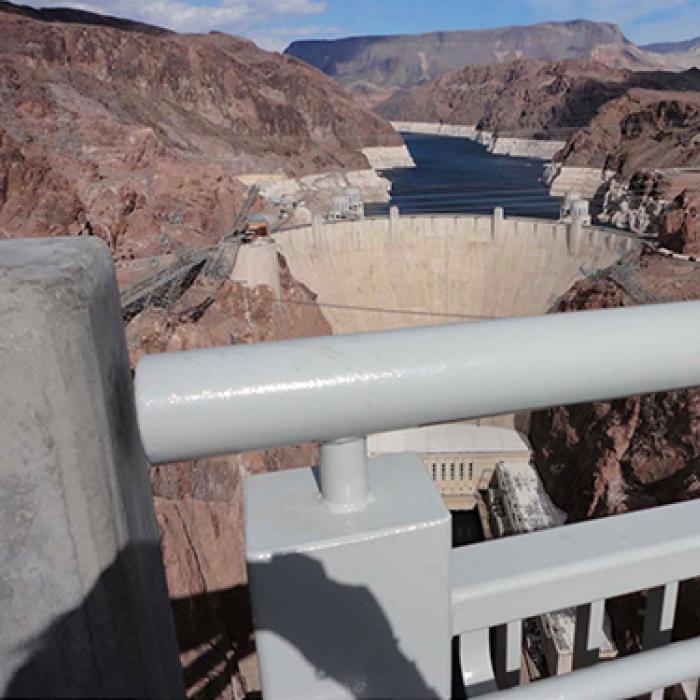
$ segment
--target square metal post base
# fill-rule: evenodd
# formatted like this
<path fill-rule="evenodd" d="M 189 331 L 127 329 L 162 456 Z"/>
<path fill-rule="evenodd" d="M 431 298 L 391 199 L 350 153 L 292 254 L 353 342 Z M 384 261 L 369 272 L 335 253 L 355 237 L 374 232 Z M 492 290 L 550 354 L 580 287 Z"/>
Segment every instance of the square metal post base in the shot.
<path fill-rule="evenodd" d="M 247 560 L 263 689 L 266 699 L 365 698 L 389 697 L 394 698 L 449 698 L 451 661 L 450 574 L 451 518 L 417 455 L 389 455 L 369 460 L 370 501 L 364 509 L 354 513 L 334 513 L 320 496 L 316 469 L 304 468 L 249 477 L 244 485 Z"/>

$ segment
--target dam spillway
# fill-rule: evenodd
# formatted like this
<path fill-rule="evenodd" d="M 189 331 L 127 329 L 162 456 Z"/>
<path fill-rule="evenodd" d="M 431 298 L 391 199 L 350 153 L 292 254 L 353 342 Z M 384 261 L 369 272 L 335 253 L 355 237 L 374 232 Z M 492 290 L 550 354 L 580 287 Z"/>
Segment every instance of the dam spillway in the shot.
<path fill-rule="evenodd" d="M 274 236 L 279 250 L 285 257 L 294 277 L 317 294 L 317 301 L 335 334 L 545 313 L 574 282 L 618 262 L 637 242 L 633 238 L 608 230 L 541 220 L 466 215 L 394 216 L 350 222 L 326 223 L 316 219 L 313 225 L 281 231 Z"/>

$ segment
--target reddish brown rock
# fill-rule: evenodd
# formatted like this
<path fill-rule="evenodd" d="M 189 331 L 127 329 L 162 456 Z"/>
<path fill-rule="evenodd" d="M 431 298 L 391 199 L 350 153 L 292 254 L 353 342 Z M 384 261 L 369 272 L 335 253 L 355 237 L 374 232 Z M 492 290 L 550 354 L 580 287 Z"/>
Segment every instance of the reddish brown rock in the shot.
<path fill-rule="evenodd" d="M 537 466 L 546 488 L 557 505 L 567 512 L 572 522 L 687 500 L 700 497 L 700 389 L 660 393 L 581 405 L 557 408 L 533 414 L 530 434 Z M 565 312 L 586 309 L 637 305 L 640 301 L 700 299 L 700 264 L 645 255 L 601 274 L 595 278 L 579 282 L 560 301 L 554 311 Z M 617 644 L 624 653 L 640 649 L 645 596 L 638 594 L 611 601 L 609 605 Z M 673 636 L 679 639 L 700 634 L 700 589 L 697 580 L 682 585 Z"/>
<path fill-rule="evenodd" d="M 661 245 L 675 252 L 692 256 L 700 256 L 700 190 L 685 190 L 674 199 L 672 206 L 661 216 L 659 227 L 659 241 Z"/>
<path fill-rule="evenodd" d="M 509 63 L 470 66 L 419 86 L 399 91 L 375 107 L 376 112 L 393 120 L 440 122 L 451 124 L 475 124 L 487 130 L 522 136 L 538 135 L 546 138 L 567 139 L 572 135 L 572 130 L 586 126 L 604 105 L 625 95 L 631 90 L 668 91 L 700 91 L 700 71 L 692 70 L 683 73 L 661 72 L 636 72 L 611 67 L 603 62 L 594 60 L 567 60 L 550 62 L 520 59 Z"/>
<path fill-rule="evenodd" d="M 361 147 L 402 143 L 389 125 L 354 102 L 335 82 L 293 58 L 265 52 L 246 40 L 222 34 L 184 36 L 84 13 L 68 13 L 71 23 L 41 20 L 65 17 L 61 14 L 17 13 L 4 2 L 0 11 L 0 236 L 94 234 L 108 242 L 117 260 L 129 260 L 212 243 L 230 227 L 245 190 L 236 177 L 247 173 L 285 173 L 291 176 L 334 169 L 369 167 Z"/>
<path fill-rule="evenodd" d="M 622 96 L 607 102 L 586 126 L 572 136 L 556 158 L 568 166 L 597 167 L 613 170 L 628 179 L 639 170 L 700 165 L 700 144 L 697 138 L 700 126 L 700 85 L 686 91 L 633 89 Z M 694 75 L 700 79 L 700 71 L 688 71 Z"/>

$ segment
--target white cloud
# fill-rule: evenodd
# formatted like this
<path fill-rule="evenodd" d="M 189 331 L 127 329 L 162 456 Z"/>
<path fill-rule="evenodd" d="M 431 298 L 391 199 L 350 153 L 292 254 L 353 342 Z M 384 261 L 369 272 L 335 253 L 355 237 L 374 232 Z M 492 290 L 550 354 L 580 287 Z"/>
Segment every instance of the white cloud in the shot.
<path fill-rule="evenodd" d="M 183 32 L 207 32 L 213 30 L 220 30 L 248 36 L 254 33 L 254 28 L 274 21 L 324 13 L 328 7 L 323 0 L 215 0 L 211 5 L 190 4 L 185 0 L 30 0 L 28 4 L 37 7 L 70 7 L 149 23 Z"/>
<path fill-rule="evenodd" d="M 263 48 L 273 51 L 282 51 L 294 40 L 305 38 L 322 39 L 336 38 L 346 35 L 347 31 L 341 27 L 335 26 L 314 25 L 296 26 L 287 25 L 268 28 L 262 28 L 247 35 Z"/>

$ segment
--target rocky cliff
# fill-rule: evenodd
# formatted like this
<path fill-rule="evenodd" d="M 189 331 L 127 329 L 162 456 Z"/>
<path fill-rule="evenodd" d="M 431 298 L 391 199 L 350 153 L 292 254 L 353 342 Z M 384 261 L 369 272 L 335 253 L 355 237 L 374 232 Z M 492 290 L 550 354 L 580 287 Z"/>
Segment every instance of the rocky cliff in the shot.
<path fill-rule="evenodd" d="M 614 177 L 600 190 L 601 209 L 598 220 L 643 234 L 656 235 L 661 245 L 675 252 L 688 255 L 700 255 L 700 224 L 697 213 L 700 200 L 700 91 L 690 90 L 681 92 L 633 89 L 603 105 L 589 124 L 572 135 L 563 150 L 557 154 L 557 167 L 592 168 L 614 172 Z M 700 73 L 694 69 L 686 74 L 694 80 Z"/>
<path fill-rule="evenodd" d="M 700 90 L 700 71 L 692 70 L 682 73 L 663 71 L 634 71 L 612 68 L 597 60 L 572 60 L 548 62 L 521 59 L 512 62 L 465 68 L 448 74 L 427 84 L 399 91 L 375 107 L 375 111 L 388 119 L 402 121 L 442 122 L 448 124 L 475 124 L 487 130 L 496 130 L 504 134 L 538 134 L 545 137 L 568 136 L 574 131 L 589 124 L 603 106 L 635 89 L 686 93 Z"/>
<path fill-rule="evenodd" d="M 627 179 L 639 170 L 700 165 L 700 71 L 692 70 L 684 75 L 691 79 L 695 89 L 683 91 L 631 88 L 623 96 L 606 102 L 585 127 L 574 134 L 558 157 L 561 162 L 570 166 L 599 167 L 614 170 Z"/>
<path fill-rule="evenodd" d="M 355 37 L 328 41 L 296 41 L 285 52 L 303 59 L 348 87 L 367 94 L 376 91 L 380 97 L 383 89 L 413 86 L 428 82 L 447 73 L 467 66 L 510 62 L 517 59 L 526 58 L 548 61 L 575 58 L 596 59 L 610 66 L 638 69 L 663 65 L 663 60 L 657 54 L 647 54 L 626 39 L 616 25 L 580 20 L 566 22 L 555 22 L 532 25 L 482 30 L 439 32 L 415 35 Z"/>
<path fill-rule="evenodd" d="M 402 144 L 399 136 L 377 116 L 359 107 L 335 82 L 293 58 L 264 52 L 248 41 L 227 35 L 185 36 L 136 28 L 115 28 L 122 20 L 93 20 L 81 13 L 72 23 L 46 21 L 46 16 L 27 16 L 6 3 L 0 6 L 0 236 L 91 233 L 107 240 L 118 259 L 166 253 L 186 245 L 202 245 L 219 237 L 231 222 L 244 188 L 236 178 L 242 174 L 275 172 L 294 175 L 337 169 L 368 168 L 362 147 Z"/>
<path fill-rule="evenodd" d="M 700 497 L 700 389 L 662 393 L 560 408 L 532 414 L 531 437 L 537 466 L 546 488 L 556 504 L 568 513 L 571 522 L 687 500 Z M 656 301 L 700 299 L 700 264 L 645 254 L 639 259 L 611 268 L 595 277 L 578 283 L 559 301 L 554 311 L 565 312 L 587 309 L 629 306 Z M 615 601 L 610 605 L 618 647 L 628 651 L 638 649 L 641 636 L 641 597 L 634 596 Z M 692 581 L 681 593 L 675 634 L 679 637 L 700 633 L 700 590 Z"/>

